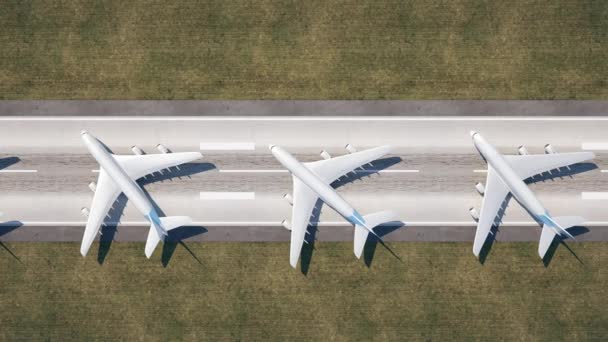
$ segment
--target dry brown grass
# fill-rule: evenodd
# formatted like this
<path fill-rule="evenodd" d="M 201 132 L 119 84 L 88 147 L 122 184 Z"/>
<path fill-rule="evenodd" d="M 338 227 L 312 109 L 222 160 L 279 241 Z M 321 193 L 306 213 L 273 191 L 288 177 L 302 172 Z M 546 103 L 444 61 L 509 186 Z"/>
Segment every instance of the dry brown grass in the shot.
<path fill-rule="evenodd" d="M 7 99 L 428 99 L 433 98 L 482 99 L 608 99 L 608 2 L 602 0 L 510 1 L 459 0 L 455 1 L 396 0 L 362 1 L 317 0 L 305 1 L 202 1 L 188 0 L 175 2 L 139 0 L 129 1 L 36 1 L 0 0 L 0 98 Z"/>
<path fill-rule="evenodd" d="M 585 340 L 605 338 L 608 334 L 607 243 L 588 243 L 570 244 L 582 264 L 561 246 L 548 268 L 536 257 L 536 243 L 496 243 L 486 263 L 481 266 L 470 252 L 471 243 L 391 243 L 391 247 L 402 260 L 396 259 L 379 246 L 370 267 L 353 257 L 351 243 L 318 243 L 307 275 L 290 268 L 286 243 L 191 243 L 186 245 L 201 262 L 179 245 L 165 268 L 160 261 L 160 247 L 150 261 L 143 256 L 143 243 L 114 243 L 103 265 L 99 265 L 93 253 L 87 258 L 80 257 L 77 243 L 14 243 L 5 245 L 20 261 L 0 249 L 0 340 L 122 339 L 127 340 L 323 340 L 471 340 L 475 339 L 538 340 Z"/>

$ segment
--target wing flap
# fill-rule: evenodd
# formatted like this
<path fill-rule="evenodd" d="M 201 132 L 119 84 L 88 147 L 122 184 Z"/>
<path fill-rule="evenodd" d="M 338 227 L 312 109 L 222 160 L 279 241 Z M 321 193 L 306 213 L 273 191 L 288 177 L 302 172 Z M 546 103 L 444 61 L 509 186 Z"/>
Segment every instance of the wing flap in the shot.
<path fill-rule="evenodd" d="M 487 176 L 485 193 L 483 199 L 473 247 L 473 252 L 475 256 L 479 256 L 482 248 L 493 226 L 498 213 L 506 197 L 510 191 L 504 183 L 498 176 L 493 168 L 489 165 Z"/>
<path fill-rule="evenodd" d="M 317 162 L 303 163 L 318 176 L 329 184 L 360 167 L 392 152 L 392 146 L 381 146 L 374 148 L 329 159 L 316 161 Z"/>
<path fill-rule="evenodd" d="M 91 206 L 81 245 L 81 255 L 86 256 L 91 245 L 96 237 L 100 227 L 109 211 L 112 205 L 120 194 L 121 190 L 108 175 L 103 168 L 101 168 L 99 174 L 94 196 Z"/>
<path fill-rule="evenodd" d="M 115 159 L 132 179 L 135 180 L 152 173 L 202 158 L 201 152 L 183 152 L 181 153 L 151 154 L 147 155 L 112 155 Z"/>
<path fill-rule="evenodd" d="M 319 196 L 295 176 L 293 178 L 293 196 L 292 219 L 292 223 L 290 247 L 290 263 L 292 267 L 296 267 L 302 248 L 312 212 Z"/>
<path fill-rule="evenodd" d="M 523 180 L 545 172 L 589 160 L 593 159 L 595 156 L 593 152 L 574 152 L 570 153 L 541 154 L 533 155 L 511 155 L 503 156 L 513 169 Z"/>

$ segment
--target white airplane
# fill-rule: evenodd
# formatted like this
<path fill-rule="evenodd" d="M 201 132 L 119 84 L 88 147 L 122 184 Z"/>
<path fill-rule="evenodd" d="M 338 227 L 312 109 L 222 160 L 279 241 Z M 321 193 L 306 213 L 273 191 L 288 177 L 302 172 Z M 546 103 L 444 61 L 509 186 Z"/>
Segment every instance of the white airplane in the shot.
<path fill-rule="evenodd" d="M 591 152 L 556 153 L 548 144 L 545 148 L 547 154 L 529 155 L 523 146 L 519 148 L 520 155 L 502 155 L 477 132 L 471 130 L 470 134 L 474 145 L 488 165 L 486 187 L 478 184 L 479 190 L 483 195 L 481 211 L 479 215 L 473 250 L 474 255 L 478 256 L 489 234 L 504 200 L 510 193 L 535 220 L 543 224 L 538 251 L 540 257 L 543 258 L 556 235 L 574 238 L 566 229 L 581 224 L 586 220 L 581 217 L 552 217 L 525 183 L 524 180 L 547 171 L 592 159 L 596 156 Z"/>
<path fill-rule="evenodd" d="M 191 218 L 184 216 L 160 217 L 136 180 L 146 175 L 201 158 L 200 152 L 170 153 L 144 155 L 137 147 L 133 147 L 134 151 L 140 151 L 135 155 L 115 155 L 109 152 L 105 146 L 96 138 L 86 131 L 82 131 L 81 137 L 92 156 L 96 159 L 100 166 L 97 184 L 92 183 L 91 187 L 95 192 L 90 211 L 87 212 L 88 219 L 84 233 L 80 252 L 85 257 L 96 236 L 103 221 L 111 207 L 122 191 L 151 224 L 145 248 L 145 255 L 149 258 L 160 241 L 164 239 L 169 230 L 191 223 Z"/>
<path fill-rule="evenodd" d="M 290 263 L 292 267 L 296 267 L 300 254 L 311 215 L 316 203 L 319 198 L 355 226 L 354 243 L 354 252 L 357 258 L 360 258 L 369 233 L 376 235 L 373 228 L 383 223 L 397 220 L 397 215 L 389 211 L 385 211 L 363 216 L 342 198 L 330 185 L 334 181 L 356 169 L 377 159 L 391 152 L 391 146 L 384 146 L 358 152 L 348 145 L 353 153 L 335 158 L 331 158 L 325 150 L 321 154 L 325 160 L 306 163 L 302 163 L 281 147 L 270 144 L 269 149 L 278 161 L 289 170 L 293 177 L 293 197 L 286 195 L 286 199 L 292 204 L 292 223 L 284 222 L 285 227 L 291 230 Z"/>

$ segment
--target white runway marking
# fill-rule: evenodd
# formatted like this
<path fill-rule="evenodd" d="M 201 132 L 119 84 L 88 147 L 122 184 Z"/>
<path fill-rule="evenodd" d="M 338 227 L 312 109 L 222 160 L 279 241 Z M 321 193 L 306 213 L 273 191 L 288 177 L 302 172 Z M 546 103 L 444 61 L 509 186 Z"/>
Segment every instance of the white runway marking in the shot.
<path fill-rule="evenodd" d="M 226 173 L 285 173 L 289 172 L 288 170 L 278 169 L 239 169 L 241 170 L 233 169 L 220 169 L 219 172 Z M 396 170 L 361 170 L 353 171 L 356 173 L 419 173 L 421 170 L 404 170 L 398 169 Z"/>
<path fill-rule="evenodd" d="M 419 170 L 415 170 L 397 169 L 395 170 L 367 170 L 363 171 L 359 170 L 354 172 L 359 173 L 376 173 L 374 172 L 383 173 L 418 173 L 421 171 Z"/>
<path fill-rule="evenodd" d="M 288 172 L 288 170 L 275 169 L 261 170 L 244 169 L 240 170 L 230 169 L 220 169 L 219 172 L 226 173 L 273 173 Z"/>
<path fill-rule="evenodd" d="M 601 173 L 608 173 L 608 170 L 601 170 Z"/>
<path fill-rule="evenodd" d="M 581 144 L 581 148 L 584 150 L 608 150 L 608 142 L 584 142 Z"/>
<path fill-rule="evenodd" d="M 91 172 L 95 173 L 99 173 L 101 171 L 98 169 L 93 169 L 95 170 L 91 170 Z"/>
<path fill-rule="evenodd" d="M 607 200 L 608 198 L 608 192 L 582 192 L 581 194 L 581 198 L 584 200 Z"/>
<path fill-rule="evenodd" d="M 377 116 L 373 117 L 317 116 L 296 117 L 290 116 L 263 116 L 223 117 L 219 116 L 211 117 L 183 116 L 160 117 L 156 116 L 145 116 L 129 117 L 107 116 L 100 117 L 60 116 L 34 117 L 20 116 L 22 117 L 0 117 L 0 121 L 110 121 L 163 121 L 167 122 L 172 121 L 357 121 L 374 122 L 385 121 L 389 122 L 410 121 L 608 121 L 608 117 L 549 116 L 543 117 L 487 117 L 465 116 L 443 117 L 430 116 L 410 117 Z"/>
<path fill-rule="evenodd" d="M 18 169 L 14 170 L 0 170 L 0 173 L 35 173 L 39 171 L 37 170 L 33 170 L 21 169 Z"/>
<path fill-rule="evenodd" d="M 200 146 L 200 150 L 207 150 L 228 151 L 232 150 L 236 151 L 238 150 L 245 151 L 251 151 L 255 150 L 255 143 L 251 142 L 201 142 L 199 146 Z"/>
<path fill-rule="evenodd" d="M 202 200 L 255 200 L 255 192 L 200 192 L 198 197 Z"/>
<path fill-rule="evenodd" d="M 478 169 L 477 170 L 473 170 L 474 173 L 487 173 L 487 169 L 482 170 Z"/>

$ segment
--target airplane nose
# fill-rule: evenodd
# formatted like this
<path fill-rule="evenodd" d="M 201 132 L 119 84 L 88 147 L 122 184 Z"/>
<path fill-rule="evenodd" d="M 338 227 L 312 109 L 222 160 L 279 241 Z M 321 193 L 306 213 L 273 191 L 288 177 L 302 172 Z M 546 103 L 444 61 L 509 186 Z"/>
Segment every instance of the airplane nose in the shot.
<path fill-rule="evenodd" d="M 472 137 L 479 132 L 474 131 L 470 131 L 470 136 Z"/>

